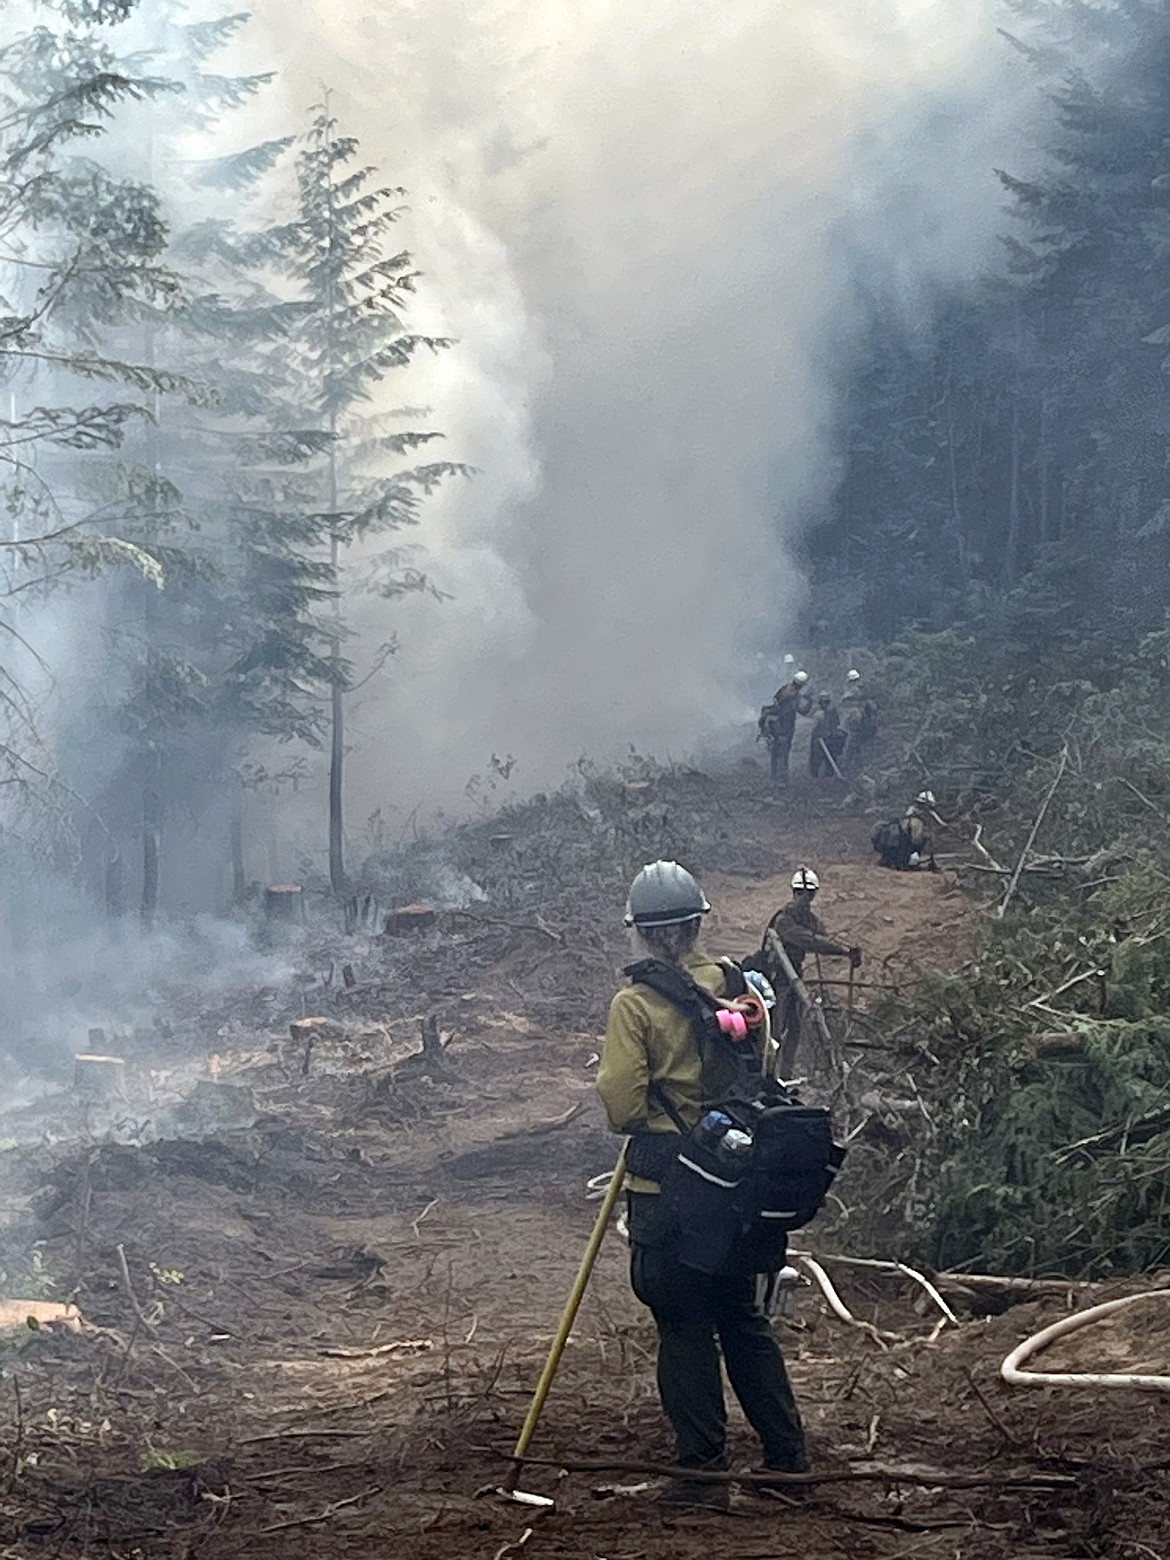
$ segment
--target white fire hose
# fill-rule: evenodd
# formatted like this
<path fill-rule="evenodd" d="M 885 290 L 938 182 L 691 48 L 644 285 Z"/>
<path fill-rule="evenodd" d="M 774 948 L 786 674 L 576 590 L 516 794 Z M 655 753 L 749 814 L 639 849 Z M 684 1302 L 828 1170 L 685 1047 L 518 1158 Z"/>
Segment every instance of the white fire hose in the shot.
<path fill-rule="evenodd" d="M 1159 1289 L 1123 1297 L 1102 1303 L 1061 1319 L 1026 1339 L 1009 1354 L 1001 1366 L 1002 1379 L 1012 1386 L 1048 1386 L 1104 1388 L 1170 1392 L 1170 1375 L 1150 1375 L 1130 1373 L 1040 1372 L 1021 1370 L 1022 1365 L 1058 1339 L 1092 1324 L 1131 1305 L 1154 1299 L 1170 1300 L 1170 1289 Z"/>
<path fill-rule="evenodd" d="M 1170 1393 L 1170 1375 L 1106 1372 L 1043 1372 L 1022 1370 L 1023 1365 L 1059 1339 L 1093 1324 L 1125 1308 L 1148 1300 L 1170 1300 L 1170 1286 L 1110 1300 L 1056 1321 L 1020 1343 L 1002 1362 L 1000 1376 L 1011 1386 L 1048 1386 L 1139 1390 Z M 830 1308 L 841 1321 L 867 1333 L 884 1350 L 899 1337 L 854 1316 L 845 1305 L 823 1266 L 808 1253 L 793 1250 L 789 1256 L 803 1265 L 821 1291 Z M 926 1276 L 900 1262 L 885 1262 L 837 1257 L 828 1259 L 899 1273 L 919 1284 L 944 1315 L 930 1341 L 947 1321 L 959 1325 L 958 1317 Z M 586 1182 L 586 1197 L 591 1200 L 601 1197 L 613 1174 L 607 1171 Z M 619 1234 L 626 1236 L 624 1212 L 618 1219 Z"/>

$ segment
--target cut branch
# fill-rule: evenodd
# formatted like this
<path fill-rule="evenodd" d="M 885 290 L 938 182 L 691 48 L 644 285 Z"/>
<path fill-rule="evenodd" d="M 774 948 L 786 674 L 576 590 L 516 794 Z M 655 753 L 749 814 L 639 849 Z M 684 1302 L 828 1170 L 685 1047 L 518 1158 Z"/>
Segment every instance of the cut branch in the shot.
<path fill-rule="evenodd" d="M 1015 893 L 1028 856 L 1035 841 L 1049 806 L 1063 776 L 1068 763 L 1069 753 L 1067 742 L 1062 749 L 1056 774 L 1045 796 L 1033 823 L 1026 841 L 996 913 L 996 918 L 1002 918 Z"/>

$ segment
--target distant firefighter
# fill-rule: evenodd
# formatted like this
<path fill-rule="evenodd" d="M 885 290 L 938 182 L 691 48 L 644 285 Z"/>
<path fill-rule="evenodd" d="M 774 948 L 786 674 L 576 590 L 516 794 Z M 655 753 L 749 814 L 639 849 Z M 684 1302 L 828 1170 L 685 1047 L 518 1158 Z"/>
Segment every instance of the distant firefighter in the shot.
<path fill-rule="evenodd" d="M 839 768 L 845 742 L 840 715 L 828 692 L 821 692 L 817 698 L 817 711 L 814 718 L 810 741 L 809 765 L 810 773 L 814 778 L 834 773 L 834 764 Z"/>
<path fill-rule="evenodd" d="M 894 870 L 904 871 L 923 870 L 937 871 L 930 824 L 942 822 L 935 811 L 936 800 L 933 791 L 923 790 L 908 807 L 902 818 L 887 821 L 876 828 L 872 836 L 872 844 L 879 857 L 879 865 Z"/>
<path fill-rule="evenodd" d="M 867 698 L 856 704 L 847 711 L 845 719 L 845 742 L 841 764 L 842 772 L 849 776 L 860 774 L 869 751 L 877 737 L 879 728 L 878 707 L 874 700 Z"/>
<path fill-rule="evenodd" d="M 828 937 L 824 926 L 813 910 L 814 899 L 820 887 L 818 875 L 810 868 L 802 866 L 791 876 L 792 899 L 772 917 L 766 930 L 775 933 L 797 976 L 801 976 L 806 954 L 848 958 L 853 969 L 861 964 L 861 949 L 839 943 Z M 781 1078 L 793 1078 L 801 1035 L 801 1006 L 783 968 L 768 949 L 766 934 L 763 947 L 742 963 L 745 970 L 758 970 L 771 981 L 777 996 L 777 1018 Z"/>
<path fill-rule="evenodd" d="M 807 715 L 810 711 L 810 699 L 805 690 L 809 675 L 803 671 L 796 671 L 788 682 L 777 689 L 770 704 L 763 706 L 758 723 L 759 736 L 769 747 L 771 784 L 775 790 L 787 789 L 789 781 L 789 757 L 798 715 Z"/>

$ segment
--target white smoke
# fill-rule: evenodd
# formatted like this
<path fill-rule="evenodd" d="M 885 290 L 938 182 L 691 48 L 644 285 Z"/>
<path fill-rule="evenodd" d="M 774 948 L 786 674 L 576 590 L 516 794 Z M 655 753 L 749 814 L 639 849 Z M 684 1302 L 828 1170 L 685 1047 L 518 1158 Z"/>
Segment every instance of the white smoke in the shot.
<path fill-rule="evenodd" d="M 390 0 L 375 8 L 360 0 L 255 0 L 255 19 L 215 68 L 280 72 L 252 107 L 179 149 L 194 157 L 302 128 L 325 86 L 343 130 L 360 135 L 363 158 L 411 193 L 400 236 L 425 273 L 413 326 L 457 337 L 458 345 L 391 381 L 379 409 L 425 404 L 448 439 L 440 454 L 480 469 L 428 502 L 419 535 L 429 572 L 450 601 L 355 599 L 357 671 L 394 631 L 402 651 L 349 702 L 348 814 L 353 837 L 375 809 L 393 817 L 461 803 L 465 781 L 494 753 L 516 755 L 515 790 L 556 783 L 579 754 L 683 753 L 745 721 L 773 685 L 807 592 L 789 548 L 830 497 L 836 470 L 836 399 L 862 312 L 858 299 L 882 296 L 901 319 L 921 317 L 937 287 L 975 275 L 991 256 L 1004 221 L 993 166 L 1015 166 L 1036 95 L 1025 64 L 997 37 L 998 0 L 728 0 L 719 7 L 691 0 Z M 324 764 L 319 790 L 256 825 L 271 837 L 264 868 L 276 877 L 307 865 L 291 853 L 310 843 L 315 864 L 324 838 Z M 130 31 L 148 53 L 165 30 L 160 0 L 144 0 Z M 172 208 L 188 201 L 163 159 L 156 169 Z M 214 0 L 198 0 L 190 14 L 215 14 Z"/>
<path fill-rule="evenodd" d="M 336 114 L 383 173 L 411 191 L 405 237 L 426 274 L 418 321 L 460 338 L 454 351 L 412 372 L 407 399 L 432 404 L 452 456 L 482 469 L 430 506 L 423 531 L 433 576 L 456 599 L 395 604 L 366 625 L 373 644 L 399 626 L 403 651 L 354 704 L 351 818 L 390 802 L 449 801 L 492 751 L 515 753 L 525 786 L 554 782 L 580 752 L 681 750 L 748 711 L 771 688 L 745 685 L 758 649 L 778 663 L 805 592 L 786 547 L 831 489 L 834 451 L 833 379 L 848 348 L 858 287 L 886 292 L 913 316 L 937 284 L 973 274 L 989 257 L 1002 216 L 992 166 L 1012 161 L 1030 91 L 1025 68 L 997 36 L 992 0 L 795 0 L 791 3 L 597 0 L 405 0 L 372 9 L 361 0 L 315 0 L 292 27 L 277 0 L 258 0 L 256 25 L 280 45 L 285 95 L 305 107 L 328 81 Z"/>

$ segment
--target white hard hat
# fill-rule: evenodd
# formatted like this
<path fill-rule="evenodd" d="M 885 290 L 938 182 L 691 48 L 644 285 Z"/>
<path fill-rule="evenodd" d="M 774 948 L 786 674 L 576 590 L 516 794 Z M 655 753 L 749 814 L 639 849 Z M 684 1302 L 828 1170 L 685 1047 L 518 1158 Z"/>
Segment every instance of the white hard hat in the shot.
<path fill-rule="evenodd" d="M 861 680 L 861 672 L 855 668 L 850 668 L 847 673 L 847 681 L 852 682 L 857 682 Z"/>
<path fill-rule="evenodd" d="M 818 877 L 812 869 L 802 866 L 796 870 L 791 879 L 791 889 L 801 891 L 818 891 L 820 886 Z"/>
<path fill-rule="evenodd" d="M 809 680 L 808 673 L 802 670 L 795 672 L 792 680 L 795 685 L 802 686 Z"/>
<path fill-rule="evenodd" d="M 794 656 L 790 654 L 785 654 L 783 657 L 783 663 L 786 667 L 794 664 L 795 660 Z"/>
<path fill-rule="evenodd" d="M 934 793 L 930 790 L 923 790 L 917 795 L 916 799 L 917 803 L 931 807 L 936 806 L 936 799 Z"/>

